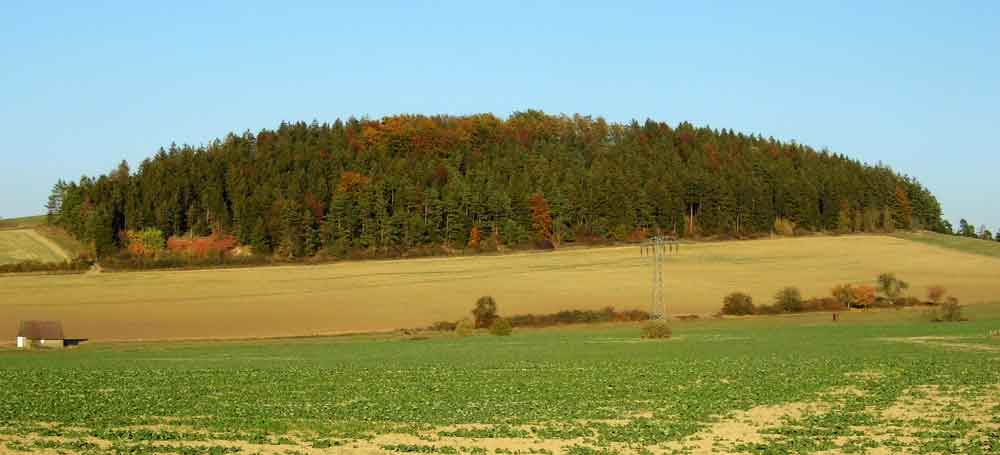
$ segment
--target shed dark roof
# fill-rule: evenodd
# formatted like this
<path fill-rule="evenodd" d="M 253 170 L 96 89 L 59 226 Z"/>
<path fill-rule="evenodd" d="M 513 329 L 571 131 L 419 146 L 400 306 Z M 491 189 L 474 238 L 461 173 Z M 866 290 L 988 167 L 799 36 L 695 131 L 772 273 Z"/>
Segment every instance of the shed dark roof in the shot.
<path fill-rule="evenodd" d="M 39 321 L 21 321 L 17 336 L 29 339 L 36 339 L 55 340 L 64 339 L 63 330 L 60 321 Z"/>

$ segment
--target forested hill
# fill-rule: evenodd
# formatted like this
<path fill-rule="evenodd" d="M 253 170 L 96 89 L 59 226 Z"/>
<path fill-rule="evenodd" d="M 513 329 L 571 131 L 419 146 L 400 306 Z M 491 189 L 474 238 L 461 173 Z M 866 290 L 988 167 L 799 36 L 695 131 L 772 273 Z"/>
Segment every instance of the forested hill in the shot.
<path fill-rule="evenodd" d="M 487 114 L 458 117 L 397 116 L 376 120 L 338 120 L 331 124 L 292 123 L 257 133 L 231 134 L 202 147 L 170 146 L 131 170 L 125 162 L 107 175 L 56 186 L 50 204 L 54 220 L 82 240 L 92 241 L 102 253 L 123 246 L 127 232 L 156 227 L 167 236 L 226 232 L 258 252 L 273 252 L 298 257 L 325 251 L 341 254 L 348 250 L 399 251 L 420 246 L 449 244 L 460 248 L 480 240 L 512 245 L 539 241 L 554 244 L 590 239 L 624 239 L 660 232 L 679 236 L 746 235 L 771 232 L 774 228 L 819 231 L 872 231 L 905 228 L 941 229 L 941 210 L 934 196 L 914 179 L 897 174 L 888 167 L 867 165 L 840 155 L 752 135 L 651 121 L 616 124 L 581 116 L 553 116 L 530 110 L 503 119 Z"/>

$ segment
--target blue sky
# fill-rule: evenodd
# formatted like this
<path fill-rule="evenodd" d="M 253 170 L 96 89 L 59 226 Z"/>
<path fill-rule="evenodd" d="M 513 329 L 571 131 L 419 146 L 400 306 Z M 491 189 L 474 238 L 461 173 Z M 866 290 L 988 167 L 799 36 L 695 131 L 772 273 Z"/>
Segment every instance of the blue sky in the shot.
<path fill-rule="evenodd" d="M 71 179 L 106 172 L 124 158 L 134 165 L 170 142 L 200 144 L 230 132 L 276 127 L 283 120 L 327 121 L 351 115 L 377 117 L 393 113 L 456 114 L 491 112 L 502 115 L 531 108 L 553 113 L 583 113 L 618 121 L 652 118 L 674 124 L 684 120 L 823 147 L 872 163 L 881 161 L 918 178 L 938 196 L 950 221 L 963 217 L 993 229 L 1000 227 L 1000 187 L 998 183 L 1000 102 L 1000 2 L 626 2 L 624 9 L 609 2 L 387 2 L 377 7 L 321 2 L 0 2 L 0 154 L 0 217 L 40 214 L 51 184 L 58 178 Z"/>

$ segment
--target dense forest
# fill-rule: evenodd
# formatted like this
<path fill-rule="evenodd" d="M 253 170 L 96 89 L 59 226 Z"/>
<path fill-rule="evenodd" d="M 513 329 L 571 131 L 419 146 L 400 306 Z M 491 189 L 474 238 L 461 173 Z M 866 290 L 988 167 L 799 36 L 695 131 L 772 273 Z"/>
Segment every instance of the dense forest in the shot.
<path fill-rule="evenodd" d="M 151 231 L 166 238 L 224 235 L 258 253 L 294 257 L 367 251 L 376 254 L 399 254 L 430 246 L 469 248 L 527 245 L 557 246 L 569 242 L 637 239 L 656 233 L 681 237 L 746 237 L 779 231 L 789 234 L 799 231 L 864 232 L 918 228 L 944 231 L 939 203 L 916 179 L 899 174 L 886 166 L 868 164 L 792 142 L 681 123 L 673 127 L 661 122 L 617 124 L 582 116 L 554 116 L 531 110 L 502 119 L 489 114 L 465 116 L 392 116 L 379 120 L 357 119 L 327 123 L 283 123 L 275 130 L 230 135 L 200 147 L 171 145 L 132 169 L 124 162 L 106 175 L 56 185 L 49 206 L 51 219 L 103 255 L 122 250 Z"/>

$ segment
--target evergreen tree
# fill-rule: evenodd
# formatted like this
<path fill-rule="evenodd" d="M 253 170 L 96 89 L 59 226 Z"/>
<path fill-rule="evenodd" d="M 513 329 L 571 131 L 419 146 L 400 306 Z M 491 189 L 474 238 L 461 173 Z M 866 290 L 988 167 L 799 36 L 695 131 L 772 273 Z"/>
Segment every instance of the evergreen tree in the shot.
<path fill-rule="evenodd" d="M 770 232 L 777 218 L 791 220 L 802 230 L 869 231 L 913 228 L 950 231 L 937 200 L 920 182 L 882 165 L 873 166 L 799 144 L 682 123 L 673 128 L 661 122 L 612 124 L 582 116 L 551 116 L 531 110 L 500 119 L 488 114 L 459 117 L 394 116 L 377 120 L 351 119 L 330 124 L 282 123 L 277 129 L 230 135 L 201 147 L 172 144 L 141 163 L 134 174 L 124 161 L 106 175 L 54 186 L 47 210 L 50 220 L 86 242 L 99 242 L 104 253 L 125 246 L 120 232 L 157 228 L 167 237 L 189 234 L 230 233 L 259 252 L 275 251 L 298 258 L 324 250 L 345 256 L 352 248 L 392 251 L 448 243 L 457 248 L 468 245 L 472 228 L 507 245 L 523 244 L 533 238 L 556 243 L 612 238 L 624 239 L 638 232 L 667 232 L 679 235 L 750 235 Z M 959 226 L 960 235 L 977 236 L 972 226 Z"/>

